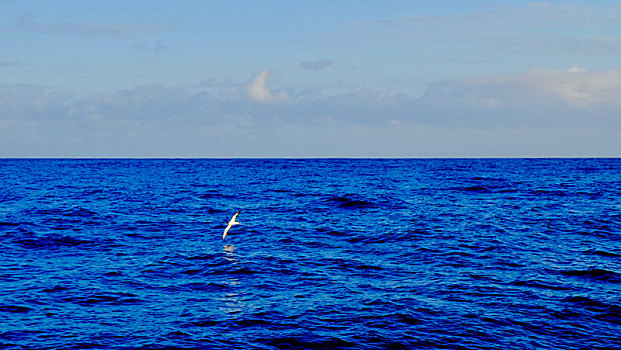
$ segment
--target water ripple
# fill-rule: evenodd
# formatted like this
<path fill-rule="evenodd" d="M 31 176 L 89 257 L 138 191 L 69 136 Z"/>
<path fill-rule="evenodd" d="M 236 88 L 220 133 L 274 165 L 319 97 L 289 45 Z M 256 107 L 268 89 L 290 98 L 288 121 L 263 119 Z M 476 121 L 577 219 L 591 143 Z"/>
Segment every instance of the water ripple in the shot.
<path fill-rule="evenodd" d="M 280 160 L 255 159 L 101 160 L 0 160 L 0 204 L 0 311 L 0 349 L 318 349 L 601 349 L 618 347 L 621 330 L 621 259 L 621 217 L 618 213 L 621 190 L 621 162 L 616 159 L 445 159 L 412 160 L 332 159 Z M 222 242 L 222 232 L 232 213 L 241 209 L 240 222 Z"/>

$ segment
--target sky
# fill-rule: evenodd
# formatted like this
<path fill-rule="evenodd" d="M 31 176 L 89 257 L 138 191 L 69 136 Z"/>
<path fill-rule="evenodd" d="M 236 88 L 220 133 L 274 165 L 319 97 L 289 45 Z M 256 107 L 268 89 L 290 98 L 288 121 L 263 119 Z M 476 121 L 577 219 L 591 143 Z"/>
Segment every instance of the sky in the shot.
<path fill-rule="evenodd" d="M 326 0 L 304 1 L 266 0 L 196 1 L 86 1 L 0 0 L 0 157 L 504 157 L 621 157 L 621 4 L 617 1 L 528 1 Z"/>

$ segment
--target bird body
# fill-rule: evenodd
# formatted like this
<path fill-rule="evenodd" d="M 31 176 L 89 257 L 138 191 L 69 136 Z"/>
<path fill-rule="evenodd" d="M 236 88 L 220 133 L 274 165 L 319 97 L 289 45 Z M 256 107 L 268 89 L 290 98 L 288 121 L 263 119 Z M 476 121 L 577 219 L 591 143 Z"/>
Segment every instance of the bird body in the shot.
<path fill-rule="evenodd" d="M 240 211 L 237 211 L 233 216 L 229 222 L 228 222 L 227 226 L 224 231 L 222 239 L 225 239 L 226 236 L 229 231 L 232 227 L 234 225 L 236 225 L 240 223 L 236 221 L 237 216 L 239 215 Z"/>

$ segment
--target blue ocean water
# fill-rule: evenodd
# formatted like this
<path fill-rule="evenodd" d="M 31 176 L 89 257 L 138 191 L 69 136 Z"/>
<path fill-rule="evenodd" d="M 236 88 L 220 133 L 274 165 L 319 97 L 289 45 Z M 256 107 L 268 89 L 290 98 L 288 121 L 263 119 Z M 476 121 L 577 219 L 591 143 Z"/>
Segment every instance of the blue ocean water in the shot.
<path fill-rule="evenodd" d="M 0 159 L 0 349 L 598 349 L 621 348 L 621 159 L 320 159 L 286 160 L 252 159 L 124 160 Z M 238 222 L 223 242 L 222 231 L 235 211 L 242 210 Z"/>

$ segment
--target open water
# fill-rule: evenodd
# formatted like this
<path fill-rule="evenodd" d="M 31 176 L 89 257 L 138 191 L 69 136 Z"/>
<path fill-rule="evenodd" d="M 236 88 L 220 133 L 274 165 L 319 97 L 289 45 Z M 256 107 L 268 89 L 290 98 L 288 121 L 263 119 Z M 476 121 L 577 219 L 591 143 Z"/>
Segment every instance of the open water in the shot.
<path fill-rule="evenodd" d="M 621 159 L 453 159 L 400 160 L 334 159 L 280 160 L 256 159 L 124 160 L 0 159 L 0 349 L 621 349 Z M 242 210 L 239 221 L 223 242 L 222 231 L 235 211 Z"/>

